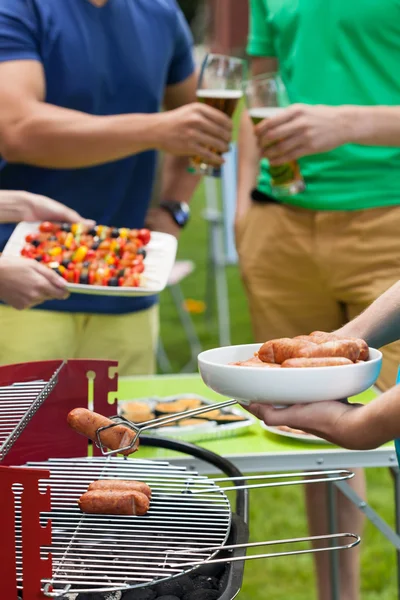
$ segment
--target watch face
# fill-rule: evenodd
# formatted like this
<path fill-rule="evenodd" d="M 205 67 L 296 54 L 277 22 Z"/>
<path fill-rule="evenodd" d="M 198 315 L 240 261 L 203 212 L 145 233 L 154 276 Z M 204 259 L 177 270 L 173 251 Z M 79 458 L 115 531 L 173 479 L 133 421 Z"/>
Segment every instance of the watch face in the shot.
<path fill-rule="evenodd" d="M 181 226 L 185 225 L 188 220 L 189 215 L 187 211 L 186 211 L 181 208 L 180 208 L 175 211 L 175 217 L 177 224 Z"/>

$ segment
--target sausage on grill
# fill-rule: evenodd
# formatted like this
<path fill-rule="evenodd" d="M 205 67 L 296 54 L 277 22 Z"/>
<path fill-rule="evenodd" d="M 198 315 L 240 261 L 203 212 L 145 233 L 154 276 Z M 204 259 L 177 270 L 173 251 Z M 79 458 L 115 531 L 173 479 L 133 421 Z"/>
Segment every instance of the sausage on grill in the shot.
<path fill-rule="evenodd" d="M 151 489 L 146 483 L 132 480 L 107 479 L 109 480 L 99 480 L 94 482 L 89 485 L 88 491 L 94 491 L 98 490 L 109 491 L 136 491 L 140 492 L 146 496 L 150 499 L 152 494 Z"/>
<path fill-rule="evenodd" d="M 113 421 L 104 416 L 84 408 L 76 408 L 69 413 L 67 419 L 68 423 L 72 429 L 94 441 L 92 442 L 97 442 L 97 438 L 96 433 L 99 428 L 114 424 Z M 115 426 L 100 433 L 100 438 L 103 445 L 111 450 L 117 450 L 129 446 L 132 442 L 135 436 L 135 432 L 128 428 L 122 425 L 115 425 Z M 134 447 L 121 453 L 125 455 L 129 455 L 138 449 L 138 441 Z"/>
<path fill-rule="evenodd" d="M 342 357 L 318 357 L 314 358 L 294 358 L 286 360 L 281 366 L 284 368 L 303 368 L 333 366 L 349 365 L 354 363 L 352 361 L 346 358 Z"/>
<path fill-rule="evenodd" d="M 138 491 L 133 490 L 129 491 L 125 490 L 108 491 L 102 490 L 89 491 L 82 495 L 78 501 L 79 508 L 83 513 L 92 514 L 117 515 L 136 515 L 141 516 L 146 514 L 149 509 L 150 501 L 146 495 Z"/>

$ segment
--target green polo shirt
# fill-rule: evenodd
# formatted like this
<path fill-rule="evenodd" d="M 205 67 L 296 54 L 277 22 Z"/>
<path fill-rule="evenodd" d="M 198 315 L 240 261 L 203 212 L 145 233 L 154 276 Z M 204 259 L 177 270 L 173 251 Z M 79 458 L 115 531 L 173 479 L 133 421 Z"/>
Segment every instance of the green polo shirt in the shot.
<path fill-rule="evenodd" d="M 250 0 L 250 29 L 248 53 L 253 56 L 278 58 L 281 75 L 287 87 L 291 103 L 336 105 L 400 105 L 400 0 Z M 371 147 L 356 145 L 346 145 L 327 153 L 305 157 L 299 161 L 306 184 L 306 190 L 298 195 L 283 200 L 302 207 L 319 210 L 352 210 L 400 204 L 400 139 L 399 148 Z M 259 183 L 259 190 L 270 193 L 270 180 L 267 161 L 262 161 Z"/>

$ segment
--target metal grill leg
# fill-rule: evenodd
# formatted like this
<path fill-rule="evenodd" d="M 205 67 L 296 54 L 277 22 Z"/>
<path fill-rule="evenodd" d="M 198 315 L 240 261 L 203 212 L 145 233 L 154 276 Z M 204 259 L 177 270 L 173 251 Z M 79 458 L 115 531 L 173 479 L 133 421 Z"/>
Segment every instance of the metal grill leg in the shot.
<path fill-rule="evenodd" d="M 395 508 L 395 523 L 396 533 L 400 535 L 400 472 L 399 468 L 393 468 L 391 469 L 394 479 Z M 397 595 L 400 600 L 400 550 L 398 549 L 396 550 L 397 560 Z"/>
<path fill-rule="evenodd" d="M 330 574 L 331 596 L 331 600 L 340 600 L 340 580 L 339 557 L 338 551 L 332 551 L 330 554 Z M 327 505 L 328 513 L 329 533 L 334 534 L 338 531 L 336 501 L 336 488 L 334 483 L 329 483 L 327 486 Z M 331 543 L 332 545 L 333 539 Z"/>

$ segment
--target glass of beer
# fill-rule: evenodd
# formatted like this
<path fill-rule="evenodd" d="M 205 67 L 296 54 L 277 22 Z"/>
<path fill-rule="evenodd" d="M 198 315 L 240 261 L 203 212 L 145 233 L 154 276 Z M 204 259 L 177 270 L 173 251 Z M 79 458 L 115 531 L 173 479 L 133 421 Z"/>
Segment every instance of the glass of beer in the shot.
<path fill-rule="evenodd" d="M 198 101 L 206 104 L 223 112 L 231 118 L 234 113 L 239 101 L 243 96 L 243 81 L 246 76 L 246 61 L 238 58 L 223 55 L 213 54 L 208 54 L 204 59 L 198 83 L 197 96 Z M 203 159 L 199 157 L 194 157 L 191 161 L 191 171 L 195 174 L 206 175 L 220 177 L 221 170 L 219 166 L 211 165 L 204 163 Z M 215 149 L 210 148 L 210 150 L 215 151 Z"/>
<path fill-rule="evenodd" d="M 244 89 L 246 102 L 249 114 L 255 127 L 264 119 L 268 119 L 273 117 L 290 104 L 285 86 L 282 80 L 278 74 L 264 74 L 266 75 L 257 76 L 244 83 Z M 290 162 L 276 167 L 276 165 L 270 166 L 271 184 L 272 192 L 278 197 L 295 195 L 305 190 L 305 185 L 298 162 L 294 160 Z"/>

